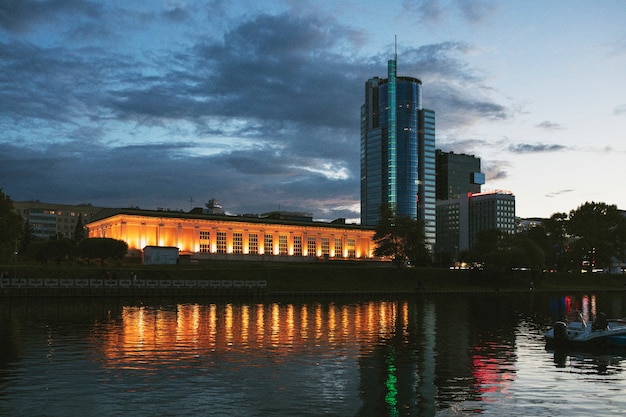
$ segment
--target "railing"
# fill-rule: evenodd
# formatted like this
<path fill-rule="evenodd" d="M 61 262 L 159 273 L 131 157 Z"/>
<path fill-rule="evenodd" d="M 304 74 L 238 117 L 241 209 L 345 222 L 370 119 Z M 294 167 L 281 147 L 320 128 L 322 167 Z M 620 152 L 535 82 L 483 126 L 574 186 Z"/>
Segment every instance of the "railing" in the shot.
<path fill-rule="evenodd" d="M 0 278 L 0 294 L 29 292 L 29 290 L 36 290 L 41 293 L 48 289 L 58 293 L 65 289 L 70 290 L 78 290 L 95 291 L 100 289 L 106 292 L 117 289 L 124 293 L 128 290 L 136 289 L 143 293 L 153 290 L 159 292 L 171 290 L 175 292 L 185 292 L 185 290 L 201 290 L 200 293 L 222 292 L 251 293 L 264 291 L 267 286 L 267 280 L 201 280 L 155 279 L 99 279 L 77 278 Z"/>

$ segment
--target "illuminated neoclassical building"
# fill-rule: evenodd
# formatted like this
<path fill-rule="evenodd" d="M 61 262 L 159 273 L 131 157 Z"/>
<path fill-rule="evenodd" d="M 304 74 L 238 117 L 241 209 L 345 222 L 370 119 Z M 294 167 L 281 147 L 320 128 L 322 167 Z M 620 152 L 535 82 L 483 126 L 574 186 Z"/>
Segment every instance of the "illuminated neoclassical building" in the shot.
<path fill-rule="evenodd" d="M 195 259 L 258 259 L 262 257 L 273 256 L 294 260 L 316 257 L 343 259 L 365 259 L 373 257 L 375 247 L 373 242 L 374 228 L 335 222 L 330 223 L 313 221 L 311 217 L 301 216 L 296 213 L 271 213 L 266 216 L 234 216 L 219 214 L 207 214 L 201 210 L 193 210 L 188 213 L 173 211 L 157 211 L 134 209 L 104 209 L 93 217 L 87 225 L 90 238 L 112 238 L 125 241 L 131 253 L 141 252 L 146 246 L 177 247 L 181 254 L 188 255 Z"/>

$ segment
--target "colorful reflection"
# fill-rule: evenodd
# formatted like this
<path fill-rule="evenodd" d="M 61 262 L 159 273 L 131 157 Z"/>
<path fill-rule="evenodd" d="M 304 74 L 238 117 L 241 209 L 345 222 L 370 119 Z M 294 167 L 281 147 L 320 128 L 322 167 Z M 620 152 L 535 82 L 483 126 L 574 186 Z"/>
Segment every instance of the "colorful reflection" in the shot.
<path fill-rule="evenodd" d="M 576 312 L 581 312 L 584 319 L 587 321 L 595 319 L 597 313 L 602 311 L 610 315 L 609 312 L 603 309 L 598 306 L 597 299 L 595 294 L 590 295 L 584 294 L 582 295 L 567 295 L 557 298 L 552 299 L 550 303 L 550 313 L 554 320 L 562 320 L 572 316 Z"/>
<path fill-rule="evenodd" d="M 351 304 L 321 303 L 268 303 L 180 304 L 168 307 L 124 306 L 118 318 L 103 324 L 99 331 L 97 344 L 102 349 L 104 366 L 153 373 L 169 369 L 212 367 L 228 370 L 247 366 L 279 368 L 294 361 L 313 364 L 309 376 L 324 384 L 317 387 L 330 397 L 338 393 L 332 387 L 342 387 L 352 381 L 359 383 L 364 409 L 384 406 L 380 415 L 397 416 L 410 409 L 427 414 L 438 408 L 438 403 L 465 398 L 470 401 L 490 402 L 494 395 L 505 397 L 515 377 L 516 348 L 514 332 L 504 334 L 484 327 L 479 340 L 471 340 L 468 328 L 477 321 L 467 317 L 482 314 L 483 305 L 464 301 L 455 304 L 455 313 L 437 311 L 433 302 L 418 306 L 407 301 L 375 301 Z M 436 376 L 444 370 L 456 376 L 440 387 Z"/>
<path fill-rule="evenodd" d="M 500 341 L 490 341 L 479 346 L 473 347 L 472 361 L 473 377 L 475 381 L 477 391 L 481 396 L 484 401 L 489 401 L 489 396 L 483 395 L 489 393 L 501 393 L 506 394 L 510 385 L 515 378 L 516 370 L 513 364 L 516 362 L 514 351 L 514 347 Z"/>

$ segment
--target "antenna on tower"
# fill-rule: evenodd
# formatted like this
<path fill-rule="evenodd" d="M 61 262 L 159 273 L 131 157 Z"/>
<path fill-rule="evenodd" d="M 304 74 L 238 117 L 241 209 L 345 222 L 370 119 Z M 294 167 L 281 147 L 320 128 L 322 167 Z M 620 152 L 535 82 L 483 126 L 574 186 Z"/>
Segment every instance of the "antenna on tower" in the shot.
<path fill-rule="evenodd" d="M 394 61 L 397 61 L 397 35 L 394 35 L 395 38 L 394 43 Z"/>

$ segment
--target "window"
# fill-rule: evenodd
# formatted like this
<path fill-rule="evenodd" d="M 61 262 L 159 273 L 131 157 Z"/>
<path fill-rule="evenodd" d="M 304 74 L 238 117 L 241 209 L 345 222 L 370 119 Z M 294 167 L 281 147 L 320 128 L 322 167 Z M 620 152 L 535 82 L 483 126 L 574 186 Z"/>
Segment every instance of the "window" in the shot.
<path fill-rule="evenodd" d="M 351 238 L 347 239 L 347 245 L 348 257 L 352 258 L 356 257 L 356 253 L 355 248 L 356 247 L 354 238 Z"/>
<path fill-rule="evenodd" d="M 217 253 L 226 253 L 226 232 L 217 232 Z"/>
<path fill-rule="evenodd" d="M 241 232 L 234 232 L 233 235 L 233 253 L 238 254 L 242 254 L 243 252 L 243 236 Z"/>
<path fill-rule="evenodd" d="M 288 236 L 286 235 L 280 235 L 279 238 L 279 253 L 281 256 L 288 255 Z"/>
<path fill-rule="evenodd" d="M 264 253 L 267 255 L 273 255 L 273 236 L 270 234 L 265 234 L 264 237 Z"/>
<path fill-rule="evenodd" d="M 258 254 L 258 235 L 255 233 L 251 234 L 249 234 L 249 254 Z"/>
<path fill-rule="evenodd" d="M 210 248 L 210 231 L 201 230 L 200 233 L 200 252 L 203 253 L 210 253 L 211 249 Z"/>
<path fill-rule="evenodd" d="M 327 237 L 322 237 L 321 247 L 322 251 L 322 255 L 325 256 L 330 254 L 330 247 L 329 238 Z"/>
<path fill-rule="evenodd" d="M 307 241 L 307 250 L 308 256 L 309 256 L 313 257 L 317 255 L 316 252 L 316 238 L 313 236 L 308 236 Z"/>
<path fill-rule="evenodd" d="M 302 237 L 300 236 L 294 236 L 293 239 L 294 240 L 293 245 L 293 249 L 294 253 L 292 253 L 296 256 L 302 256 Z"/>
<path fill-rule="evenodd" d="M 342 240 L 341 238 L 337 238 L 335 239 L 334 250 L 334 256 L 337 257 L 343 257 L 343 245 Z"/>

